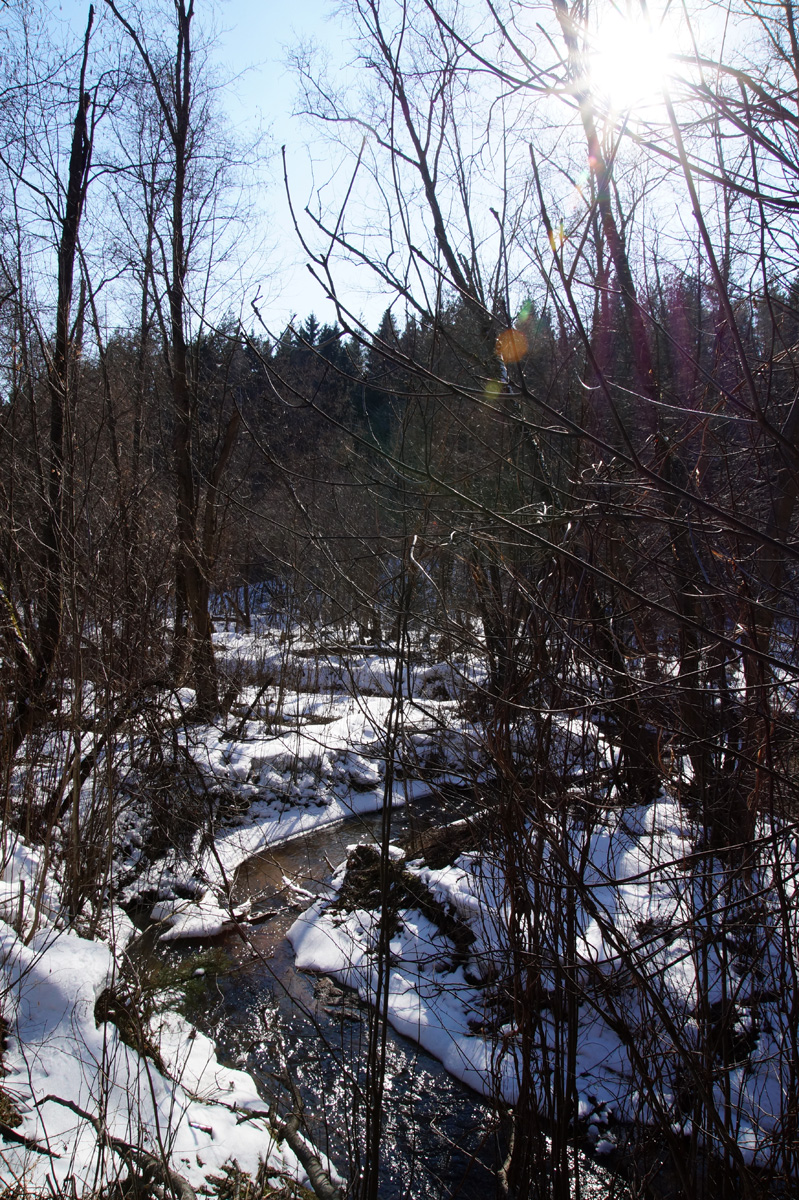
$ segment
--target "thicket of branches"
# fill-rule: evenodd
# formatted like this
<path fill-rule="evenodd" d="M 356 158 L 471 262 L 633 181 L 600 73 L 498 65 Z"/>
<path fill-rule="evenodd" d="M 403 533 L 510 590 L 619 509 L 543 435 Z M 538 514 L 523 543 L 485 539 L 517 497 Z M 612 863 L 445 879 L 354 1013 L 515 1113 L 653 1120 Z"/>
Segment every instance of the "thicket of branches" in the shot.
<path fill-rule="evenodd" d="M 682 804 L 697 850 L 683 881 L 693 899 L 693 960 L 706 986 L 719 954 L 727 980 L 722 1001 L 697 996 L 691 1034 L 669 1024 L 643 942 L 614 936 L 655 1030 L 655 1068 L 646 1065 L 644 1024 L 632 1049 L 648 1104 L 658 1092 L 653 1076 L 674 1069 L 675 1107 L 656 1102 L 661 1137 L 670 1116 L 690 1111 L 691 1136 L 666 1139 L 680 1194 L 753 1195 L 797 1174 L 790 1125 L 797 1066 L 789 1049 L 780 1067 L 784 1101 L 773 1127 L 781 1146 L 767 1169 L 741 1152 L 729 1086 L 737 1060 L 730 1039 L 737 1003 L 758 1004 L 764 993 L 753 981 L 778 944 L 781 986 L 795 994 L 790 866 L 795 797 L 797 394 L 795 207 L 796 31 L 790 4 L 732 6 L 722 27 L 715 9 L 682 15 L 687 36 L 657 103 L 641 112 L 614 112 L 591 84 L 591 45 L 611 6 L 380 4 L 350 4 L 365 83 L 355 102 L 301 59 L 305 111 L 336 135 L 375 211 L 306 209 L 297 226 L 345 330 L 359 331 L 336 284 L 335 256 L 364 262 L 395 289 L 409 317 L 401 336 L 385 321 L 377 345 L 394 370 L 391 436 L 379 430 L 381 479 L 404 518 L 405 562 L 433 626 L 468 644 L 475 631 L 489 671 L 477 705 L 490 761 L 508 908 L 508 996 L 524 1051 L 507 1184 L 510 1193 L 568 1195 L 575 1169 L 565 1141 L 577 1113 L 573 1039 L 577 1008 L 586 1002 L 574 943 L 576 901 L 594 911 L 585 857 L 593 824 L 550 768 L 554 721 L 582 713 L 617 746 L 610 791 L 598 778 L 583 800 L 634 805 L 669 790 Z M 774 925 L 762 903 L 770 889 L 783 898 Z M 656 24 L 661 15 L 633 5 L 627 19 Z M 786 1048 L 795 1041 L 792 1000 L 784 1008 Z M 549 1057 L 542 1010 L 559 1030 Z M 607 1020 L 622 1020 L 615 999 L 599 1002 Z M 381 254 L 373 229 L 391 230 Z M 556 1147 L 543 1140 L 544 1116 Z"/>
<path fill-rule="evenodd" d="M 690 1036 L 671 1026 L 641 946 L 619 943 L 619 954 L 663 1036 L 683 1124 L 664 1105 L 642 1046 L 630 1047 L 683 1194 L 755 1195 L 797 1177 L 796 918 L 787 866 L 795 822 L 799 408 L 799 254 L 796 241 L 799 53 L 792 5 L 743 3 L 730 9 L 724 50 L 705 49 L 700 18 L 656 105 L 643 114 L 612 111 L 591 88 L 589 47 L 604 6 L 354 1 L 348 7 L 363 84 L 341 94 L 300 58 L 302 104 L 353 161 L 346 207 L 307 207 L 296 222 L 315 275 L 338 312 L 335 326 L 313 319 L 270 337 L 256 308 L 246 327 L 219 316 L 243 196 L 190 3 L 139 14 L 105 0 L 106 20 L 70 55 L 54 59 L 23 9 L 6 11 L 20 53 L 6 57 L 2 85 L 3 222 L 1 255 L 0 566 L 4 820 L 29 833 L 71 820 L 74 913 L 100 901 L 109 820 L 80 848 L 79 790 L 126 719 L 166 689 L 190 684 L 197 718 L 213 719 L 231 703 L 237 681 L 219 679 L 212 643 L 212 608 L 226 598 L 246 625 L 251 584 L 268 583 L 275 604 L 329 636 L 448 659 L 477 654 L 486 671 L 467 699 L 488 768 L 495 838 L 508 867 L 507 996 L 526 1062 L 504 1184 L 509 1195 L 570 1195 L 576 1100 L 572 1031 L 585 992 L 575 956 L 577 902 L 592 903 L 582 850 L 607 807 L 648 804 L 665 788 L 679 800 L 696 837 L 690 866 L 698 976 L 719 946 L 735 946 L 745 977 L 719 1007 L 699 997 Z M 720 1109 L 716 1085 L 735 1068 L 739 1001 L 758 1006 L 758 972 L 777 944 L 784 998 L 783 1100 L 766 1169 L 740 1151 L 734 1103 Z M 610 769 L 583 784 L 578 821 L 573 792 L 552 764 L 559 719 L 579 718 L 616 747 Z M 396 297 L 375 332 L 363 328 L 336 287 L 337 259 L 354 259 Z M 24 773 L 55 729 L 69 731 L 46 797 Z M 558 1054 L 538 1059 L 540 1014 L 557 993 Z M 85 687 L 95 696 L 92 752 L 82 753 Z M 361 1195 L 376 1195 L 377 1173 L 368 1155 Z M 617 996 L 606 994 L 603 1015 L 623 1025 Z M 778 896 L 776 926 L 763 918 L 765 893 Z"/>

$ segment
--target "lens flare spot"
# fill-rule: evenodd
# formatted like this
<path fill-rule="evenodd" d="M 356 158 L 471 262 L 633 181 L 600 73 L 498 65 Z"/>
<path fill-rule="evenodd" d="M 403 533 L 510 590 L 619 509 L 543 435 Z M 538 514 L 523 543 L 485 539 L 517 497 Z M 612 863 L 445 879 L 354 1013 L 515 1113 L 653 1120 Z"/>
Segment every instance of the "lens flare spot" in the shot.
<path fill-rule="evenodd" d="M 528 347 L 527 339 L 522 331 L 514 328 L 508 328 L 498 336 L 496 344 L 496 353 L 506 365 L 519 362 L 526 354 Z"/>
<path fill-rule="evenodd" d="M 516 324 L 519 325 L 523 324 L 528 321 L 532 313 L 533 309 L 532 301 L 528 298 L 522 306 L 516 318 Z"/>
<path fill-rule="evenodd" d="M 485 395 L 487 400 L 492 401 L 497 399 L 501 393 L 502 390 L 502 386 L 499 380 L 492 379 L 487 384 L 485 390 Z"/>

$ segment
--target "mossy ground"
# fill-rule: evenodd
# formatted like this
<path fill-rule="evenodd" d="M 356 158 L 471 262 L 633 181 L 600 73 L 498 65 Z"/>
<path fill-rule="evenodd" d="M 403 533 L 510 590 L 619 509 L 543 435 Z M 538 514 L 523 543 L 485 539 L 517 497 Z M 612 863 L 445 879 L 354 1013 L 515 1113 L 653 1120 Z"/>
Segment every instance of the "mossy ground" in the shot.
<path fill-rule="evenodd" d="M 151 1019 L 159 1012 L 174 1008 L 190 1018 L 192 1011 L 204 1006 L 208 984 L 229 969 L 229 958 L 220 948 L 212 948 L 176 961 L 164 963 L 152 960 L 144 964 L 131 965 L 117 979 L 114 985 L 105 989 L 95 1002 L 95 1019 L 99 1024 L 106 1021 L 115 1025 L 123 1042 L 154 1063 L 163 1074 L 165 1069 L 158 1049 L 150 1035 Z"/>

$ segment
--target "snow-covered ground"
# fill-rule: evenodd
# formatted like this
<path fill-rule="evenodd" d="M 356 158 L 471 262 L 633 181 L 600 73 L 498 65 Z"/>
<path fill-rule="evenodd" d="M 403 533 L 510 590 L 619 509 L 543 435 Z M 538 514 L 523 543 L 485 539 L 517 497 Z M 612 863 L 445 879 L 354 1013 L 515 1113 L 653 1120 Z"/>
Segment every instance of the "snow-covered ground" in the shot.
<path fill-rule="evenodd" d="M 172 743 L 192 766 L 192 787 L 206 804 L 209 819 L 175 845 L 155 854 L 148 845 L 151 821 L 147 777 L 134 754 L 138 738 L 117 741 L 115 767 L 120 799 L 115 813 L 114 898 L 92 938 L 79 936 L 66 917 L 64 871 L 55 845 L 48 856 L 5 828 L 0 876 L 0 1010 L 8 1028 L 2 1089 L 18 1117 L 0 1142 L 0 1182 L 5 1186 L 76 1188 L 79 1195 L 125 1173 L 124 1153 L 110 1148 L 111 1138 L 151 1153 L 199 1188 L 231 1161 L 252 1175 L 266 1162 L 268 1175 L 309 1181 L 287 1142 L 277 1140 L 251 1077 L 219 1064 L 212 1043 L 169 1006 L 145 1021 L 146 1038 L 158 1057 L 143 1055 L 123 1040 L 115 1023 L 96 1019 L 96 1000 L 119 982 L 126 946 L 135 931 L 122 906 L 146 906 L 164 941 L 213 936 L 247 916 L 247 905 L 234 909 L 229 896 L 237 867 L 256 853 L 330 824 L 381 808 L 385 800 L 385 738 L 392 664 L 374 656 L 324 666 L 299 656 L 290 689 L 282 689 L 279 717 L 274 716 L 275 688 L 244 687 L 226 726 L 199 726 L 184 719 L 194 695 L 186 689 L 162 700 L 162 716 L 175 724 Z M 467 727 L 443 711 L 454 707 L 452 700 L 423 701 L 428 676 L 442 692 L 443 667 L 416 674 L 421 708 L 414 706 L 413 725 L 419 759 L 443 736 L 460 741 L 459 759 L 470 758 Z M 276 636 L 218 636 L 222 660 L 269 674 L 280 655 Z M 47 797 L 70 747 L 62 735 L 54 734 L 35 763 L 20 768 L 11 789 L 34 786 Z M 430 786 L 398 772 L 388 800 L 401 805 Z M 82 820 L 88 823 L 99 794 L 91 775 L 81 790 Z M 234 800 L 233 813 L 219 817 L 219 796 Z M 80 753 L 91 752 L 91 734 L 84 736 Z M 92 706 L 92 688 L 85 688 L 84 705 Z"/>
<path fill-rule="evenodd" d="M 342 820 L 379 810 L 386 800 L 399 806 L 430 789 L 430 770 L 425 781 L 397 772 L 388 793 L 385 784 L 385 733 L 391 701 L 383 697 L 340 695 L 322 700 L 293 692 L 284 701 L 284 719 L 297 718 L 300 727 L 265 734 L 263 721 L 246 720 L 233 740 L 221 730 L 209 726 L 181 731 L 182 742 L 207 781 L 232 792 L 248 811 L 217 829 L 211 844 L 198 835 L 193 853 L 173 851 L 150 865 L 122 889 L 125 903 L 156 892 L 159 896 L 151 918 L 165 924 L 162 941 L 214 935 L 231 922 L 230 889 L 237 867 L 259 852 Z M 405 719 L 425 741 L 445 741 L 439 727 L 445 729 L 450 758 L 459 761 L 462 772 L 455 777 L 449 769 L 436 770 L 434 779 L 462 782 L 464 758 L 472 755 L 472 732 L 455 718 L 443 725 L 440 702 L 424 701 L 422 707 L 406 702 Z M 122 869 L 134 869 L 140 851 L 134 847 Z M 436 708 L 436 729 L 427 731 L 431 708 Z M 425 748 L 417 740 L 416 753 Z"/>
<path fill-rule="evenodd" d="M 576 823 L 560 844 L 565 856 L 530 870 L 527 886 L 560 876 L 562 891 L 574 890 L 576 902 L 574 945 L 567 943 L 562 912 L 531 912 L 517 947 L 520 958 L 535 961 L 540 985 L 533 1070 L 542 1111 L 546 1111 L 545 1081 L 570 1031 L 558 988 L 564 985 L 566 963 L 577 996 L 575 1065 L 582 1130 L 600 1155 L 614 1151 L 632 1126 L 667 1124 L 673 1133 L 689 1136 L 699 1094 L 712 1115 L 698 1138 L 706 1147 L 735 1143 L 744 1162 L 767 1166 L 785 1117 L 796 1051 L 792 1039 L 792 996 L 779 986 L 784 973 L 780 903 L 768 880 L 762 889 L 750 880 L 736 902 L 721 864 L 692 854 L 690 818 L 669 793 L 650 805 L 601 813 L 588 830 Z M 472 941 L 465 955 L 438 921 L 406 899 L 392 916 L 387 1011 L 392 1026 L 436 1055 L 452 1073 L 476 1090 L 512 1105 L 517 1101 L 522 1068 L 519 1017 L 508 1010 L 509 983 L 503 994 L 513 954 L 506 857 L 483 846 L 436 870 L 392 847 L 392 861 L 470 932 Z M 335 897 L 316 900 L 288 931 L 299 967 L 332 975 L 373 1003 L 376 998 L 379 907 L 343 904 Z M 793 897 L 799 879 L 793 836 L 779 839 L 781 890 Z M 758 910 L 754 941 L 743 934 L 753 906 Z M 333 881 L 340 890 L 348 876 L 345 863 Z M 703 1062 L 709 1048 L 715 1048 L 715 1062 Z"/>
<path fill-rule="evenodd" d="M 117 909 L 108 940 L 90 940 L 45 921 L 29 941 L 23 940 L 7 922 L 0 923 L 0 959 L 3 983 L 2 1010 L 9 1029 L 1 1087 L 23 1120 L 10 1133 L 21 1140 L 0 1142 L 0 1180 L 6 1188 L 21 1185 L 33 1190 L 77 1188 L 78 1195 L 95 1190 L 101 1181 L 126 1175 L 124 1157 L 110 1148 L 106 1140 L 115 1138 L 166 1162 L 197 1188 L 234 1158 L 243 1170 L 254 1174 L 263 1161 L 275 1179 L 306 1177 L 289 1145 L 277 1141 L 251 1077 L 218 1063 L 212 1043 L 175 1011 L 164 1010 L 150 1025 L 150 1041 L 159 1049 L 159 1064 L 124 1043 L 115 1024 L 95 1020 L 95 1002 L 117 978 L 120 950 L 131 931 L 130 921 Z M 3 885 L 19 897 L 22 880 L 34 894 L 37 880 L 37 855 L 18 841 L 6 845 Z"/>
<path fill-rule="evenodd" d="M 224 727 L 186 721 L 193 697 L 187 690 L 162 700 L 172 775 L 160 764 L 159 787 L 185 765 L 183 791 L 166 788 L 165 808 L 196 801 L 172 846 L 153 843 L 152 778 L 142 766 L 145 729 L 134 724 L 115 742 L 113 897 L 91 941 L 65 920 L 65 879 L 57 860 L 6 832 L 0 882 L 0 962 L 3 1016 L 9 1027 L 2 1086 L 22 1119 L 14 1141 L 0 1142 L 0 1182 L 93 1190 L 124 1167 L 103 1133 L 148 1151 L 200 1186 L 232 1159 L 250 1174 L 265 1160 L 271 1173 L 304 1179 L 304 1171 L 285 1142 L 278 1143 L 250 1077 L 219 1065 L 210 1042 L 168 1007 L 150 1021 L 146 1036 L 158 1055 L 145 1057 L 122 1040 L 114 1023 L 95 1020 L 95 1001 L 118 978 L 132 927 L 121 905 L 147 911 L 162 941 L 208 937 L 248 920 L 248 904 L 232 906 L 232 884 L 238 866 L 265 849 L 385 804 L 406 804 L 436 783 L 463 784 L 488 778 L 479 732 L 457 700 L 465 680 L 481 681 L 479 662 L 431 663 L 404 673 L 402 700 L 390 696 L 395 662 L 385 653 L 317 654 L 311 644 L 262 631 L 254 635 L 217 633 L 221 662 L 244 682 Z M 521 923 L 509 878 L 509 848 L 494 837 L 433 865 L 391 848 L 407 894 L 393 917 L 387 1008 L 392 1025 L 436 1055 L 454 1075 L 482 1093 L 515 1103 L 521 1066 L 519 1020 L 508 1001 L 507 973 L 535 947 L 535 1085 L 544 1096 L 547 1073 L 576 1020 L 575 1060 L 581 1128 L 600 1154 L 613 1150 L 626 1127 L 666 1123 L 674 1135 L 689 1135 L 698 1113 L 716 1112 L 698 1136 L 706 1145 L 737 1146 L 744 1162 L 767 1163 L 783 1126 L 796 1071 L 786 939 L 796 945 L 797 847 L 792 833 L 764 823 L 759 832 L 770 864 L 737 878 L 709 854 L 696 852 L 696 831 L 679 802 L 679 779 L 645 808 L 619 807 L 611 787 L 615 750 L 587 712 L 577 717 L 549 715 L 549 767 L 570 789 L 550 811 L 545 801 L 516 831 L 537 864 L 524 878 L 529 904 Z M 290 935 L 299 967 L 329 974 L 374 999 L 379 912 L 372 902 L 344 905 L 318 899 L 296 920 Z M 43 795 L 53 788 L 52 762 L 65 761 L 66 743 L 55 734 L 35 767 Z M 388 786 L 386 779 L 386 731 L 390 721 L 402 732 Z M 82 821 L 95 811 L 101 790 L 91 775 L 81 791 Z M 568 1018 L 559 993 L 567 977 L 575 1003 Z M 409 900 L 416 889 L 434 902 L 424 911 Z M 535 742 L 535 724 L 516 735 Z M 448 921 L 466 934 L 456 945 Z"/>

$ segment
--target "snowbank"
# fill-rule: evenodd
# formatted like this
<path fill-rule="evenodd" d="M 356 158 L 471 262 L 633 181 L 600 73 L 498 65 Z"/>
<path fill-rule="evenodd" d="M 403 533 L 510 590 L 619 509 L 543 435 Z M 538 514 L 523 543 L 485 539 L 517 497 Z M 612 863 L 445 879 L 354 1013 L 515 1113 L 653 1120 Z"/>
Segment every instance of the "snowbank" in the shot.
<path fill-rule="evenodd" d="M 244 1171 L 255 1173 L 263 1160 L 274 1175 L 305 1179 L 305 1172 L 286 1143 L 278 1144 L 263 1114 L 263 1104 L 249 1075 L 220 1065 L 211 1042 L 175 1012 L 165 1012 L 149 1032 L 165 1070 L 123 1042 L 115 1025 L 95 1020 L 95 1001 L 115 979 L 118 969 L 110 946 L 46 924 L 26 944 L 6 921 L 0 921 L 0 981 L 3 1015 L 8 1025 L 2 1088 L 23 1120 L 14 1132 L 22 1141 L 0 1141 L 0 1184 L 9 1188 L 22 1183 L 29 1189 L 73 1189 L 88 1194 L 125 1171 L 120 1156 L 101 1144 L 95 1124 L 77 1113 L 102 1122 L 108 1134 L 165 1160 L 197 1188 L 234 1157 Z M 6 848 L 6 875 L 15 881 L 28 877 L 35 892 L 37 855 L 19 841 Z M 31 927 L 32 905 L 24 911 L 23 927 Z"/>
<path fill-rule="evenodd" d="M 738 1015 L 731 1035 L 741 1041 L 740 1056 L 720 1060 L 712 1089 L 729 1133 L 746 1161 L 769 1162 L 772 1135 L 782 1121 L 791 1067 L 790 1004 L 778 994 L 779 949 L 772 935 L 774 980 L 745 976 L 713 927 L 721 890 L 707 909 L 705 863 L 696 873 L 686 816 L 672 797 L 664 793 L 653 805 L 607 813 L 585 832 L 575 824 L 566 846 L 575 875 L 579 861 L 588 864 L 580 886 L 576 942 L 569 952 L 556 914 L 538 913 L 544 933 L 544 956 L 539 966 L 540 1006 L 532 1071 L 543 1104 L 548 1067 L 561 1051 L 566 1029 L 553 991 L 557 956 L 575 964 L 581 997 L 577 1010 L 576 1070 L 581 1118 L 589 1120 L 598 1152 L 615 1150 L 616 1138 L 607 1121 L 653 1124 L 669 1119 L 676 1130 L 691 1131 L 679 1090 L 691 1086 L 684 1059 L 698 1042 L 700 1013 L 721 1011 L 722 1000 L 732 994 Z M 466 958 L 429 918 L 413 907 L 400 907 L 390 948 L 387 1012 L 392 1026 L 436 1056 L 456 1077 L 483 1094 L 515 1104 L 522 1070 L 519 1034 L 510 1009 L 503 1009 L 497 985 L 512 958 L 508 937 L 508 890 L 503 861 L 486 852 L 461 854 L 453 865 L 434 870 L 420 862 L 404 864 L 437 901 L 471 929 L 474 939 Z M 376 998 L 379 912 L 364 907 L 344 912 L 334 898 L 318 899 L 288 931 L 299 967 L 332 975 L 372 1004 Z M 797 875 L 786 848 L 785 876 Z"/>

